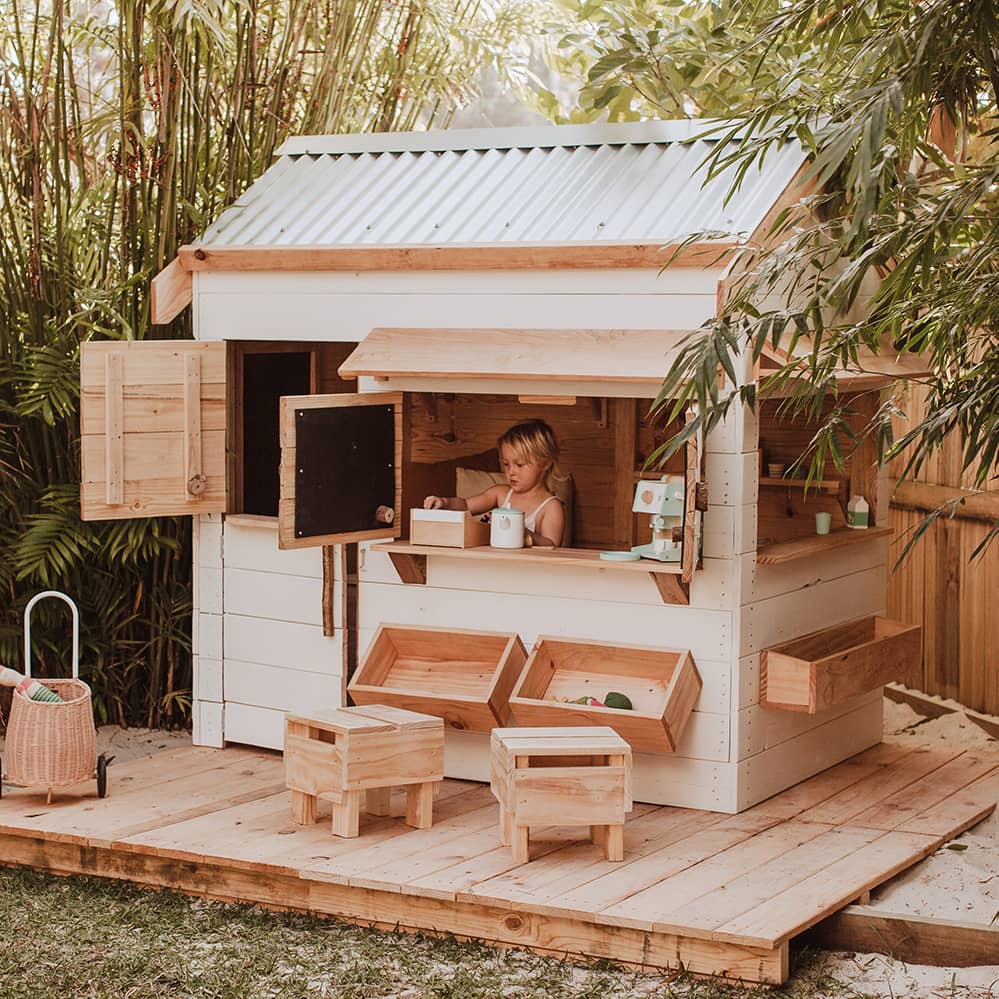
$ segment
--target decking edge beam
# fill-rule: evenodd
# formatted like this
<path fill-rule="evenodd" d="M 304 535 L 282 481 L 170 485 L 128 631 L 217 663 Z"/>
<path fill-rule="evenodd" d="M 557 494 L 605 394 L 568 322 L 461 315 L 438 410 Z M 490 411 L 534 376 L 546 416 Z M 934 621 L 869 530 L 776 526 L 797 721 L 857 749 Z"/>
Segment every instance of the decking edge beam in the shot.
<path fill-rule="evenodd" d="M 999 950 L 999 926 L 961 922 L 908 914 L 900 914 L 862 905 L 851 905 L 824 920 L 799 938 L 824 949 L 884 954 L 905 962 L 945 967 L 970 967 L 994 964 Z"/>
<path fill-rule="evenodd" d="M 123 880 L 226 902 L 254 904 L 283 911 L 295 910 L 377 928 L 450 935 L 503 947 L 514 947 L 563 958 L 569 954 L 584 959 L 608 959 L 650 972 L 678 970 L 738 982 L 782 984 L 789 976 L 789 949 L 786 941 L 772 950 L 599 924 L 580 919 L 547 916 L 497 907 L 315 881 L 272 868 L 255 871 L 138 852 L 125 852 L 46 840 L 37 836 L 0 834 L 0 866 L 33 868 L 59 875 L 81 875 Z"/>

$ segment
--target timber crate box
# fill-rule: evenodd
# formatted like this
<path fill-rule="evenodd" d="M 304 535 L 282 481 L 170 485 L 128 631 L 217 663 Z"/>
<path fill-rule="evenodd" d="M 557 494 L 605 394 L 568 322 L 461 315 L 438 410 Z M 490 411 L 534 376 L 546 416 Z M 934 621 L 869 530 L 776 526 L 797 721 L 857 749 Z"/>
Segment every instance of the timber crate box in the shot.
<path fill-rule="evenodd" d="M 509 717 L 509 697 L 526 659 L 526 650 L 517 634 L 462 630 L 448 630 L 386 624 L 379 627 L 368 653 L 347 688 L 356 704 L 388 704 L 443 718 L 446 724 L 455 729 L 484 732 L 506 724 Z"/>
<path fill-rule="evenodd" d="M 892 681 L 911 682 L 920 665 L 921 647 L 921 628 L 876 616 L 868 616 L 849 623 L 824 629 L 764 651 L 761 658 L 761 702 L 764 706 L 814 714 Z"/>
<path fill-rule="evenodd" d="M 703 685 L 689 650 L 670 650 L 539 636 L 509 701 L 518 726 L 609 726 L 636 750 L 661 753 L 674 751 Z M 632 703 L 632 710 L 567 703 L 585 695 L 602 701 L 611 690 L 626 695 Z"/>
<path fill-rule="evenodd" d="M 490 530 L 489 523 L 482 520 L 482 515 L 473 515 L 466 511 L 438 510 L 428 510 L 415 508 L 410 511 L 410 543 L 420 545 L 460 548 L 472 548 L 488 545 L 490 541 Z"/>

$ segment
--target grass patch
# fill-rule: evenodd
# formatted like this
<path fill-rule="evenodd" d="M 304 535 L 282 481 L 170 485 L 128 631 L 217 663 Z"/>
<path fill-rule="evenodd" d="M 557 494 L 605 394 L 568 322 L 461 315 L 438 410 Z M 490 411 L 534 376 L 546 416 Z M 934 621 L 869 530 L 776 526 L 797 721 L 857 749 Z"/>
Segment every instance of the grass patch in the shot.
<path fill-rule="evenodd" d="M 634 973 L 607 962 L 584 965 L 444 938 L 369 930 L 333 920 L 198 900 L 168 891 L 142 889 L 128 883 L 77 877 L 59 878 L 21 869 L 0 869 L 0 923 L 6 944 L 0 950 L 0 991 L 5 999 L 146 999 L 150 997 L 196 997 L 202 999 L 257 997 L 329 997 L 333 999 L 491 999 L 495 997 L 522 999 L 621 999 L 683 996 L 689 999 L 732 999 L 757 996 L 807 997 L 856 995 L 822 976 L 820 957 L 805 955 L 791 983 L 779 989 L 730 987 L 707 980 Z"/>

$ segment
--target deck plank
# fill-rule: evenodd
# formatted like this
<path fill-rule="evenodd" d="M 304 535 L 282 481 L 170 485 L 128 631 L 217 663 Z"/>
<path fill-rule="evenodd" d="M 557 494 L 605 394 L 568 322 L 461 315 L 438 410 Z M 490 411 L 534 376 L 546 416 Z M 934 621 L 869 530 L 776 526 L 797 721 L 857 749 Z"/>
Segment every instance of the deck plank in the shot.
<path fill-rule="evenodd" d="M 198 757 L 198 763 L 180 776 L 170 767 L 165 778 L 146 781 L 139 777 L 129 789 L 103 799 L 59 798 L 47 807 L 34 793 L 16 792 L 4 795 L 3 804 L 16 803 L 13 815 L 5 806 L 0 823 L 0 832 L 35 830 L 50 839 L 109 849 L 115 840 L 155 830 L 165 825 L 217 811 L 221 808 L 271 795 L 284 789 L 283 764 L 279 756 L 241 751 L 228 758 L 218 755 L 214 757 Z"/>
<path fill-rule="evenodd" d="M 680 915 L 705 909 L 717 916 L 713 900 L 717 900 L 718 911 L 723 911 L 726 904 L 731 904 L 727 897 L 734 893 L 740 898 L 749 895 L 750 884 L 737 891 L 736 886 L 770 863 L 784 858 L 796 848 L 829 832 L 835 827 L 793 820 L 759 830 L 757 834 L 742 840 L 655 884 L 647 887 L 601 910 L 602 915 L 651 914 L 654 926 L 674 920 Z M 710 916 L 701 915 L 689 924 L 702 929 L 711 929 Z"/>
<path fill-rule="evenodd" d="M 947 838 L 954 836 L 990 815 L 995 810 L 999 795 L 999 766 L 988 773 L 899 825 L 899 830 Z"/>
<path fill-rule="evenodd" d="M 362 812 L 360 837 L 349 839 L 333 836 L 330 827 L 328 803 L 320 802 L 323 819 L 311 826 L 296 825 L 291 818 L 290 793 L 283 791 L 277 795 L 199 816 L 130 838 L 119 846 L 134 853 L 153 848 L 159 856 L 180 860 L 227 863 L 249 871 L 293 873 L 297 876 L 313 865 L 320 864 L 389 842 L 414 831 L 398 818 L 370 816 Z M 458 794 L 445 793 L 434 808 L 441 821 L 462 815 L 484 803 L 483 787 L 461 782 Z"/>
<path fill-rule="evenodd" d="M 535 848 L 544 843 L 544 834 L 531 830 L 531 862 L 468 886 L 465 890 L 467 897 L 489 898 L 502 904 L 514 904 L 526 895 L 533 902 L 542 901 L 550 895 L 549 884 L 568 876 L 575 882 L 587 879 L 609 868 L 621 865 L 606 861 L 603 847 L 589 842 L 588 828 L 576 826 L 573 835 L 565 837 L 565 846 L 557 851 L 544 851 L 544 856 L 538 856 Z M 670 819 L 659 806 L 636 804 L 632 816 L 625 825 L 626 851 L 640 851 L 645 840 L 670 828 Z M 519 887 L 526 882 L 530 883 L 523 893 Z M 503 891 L 508 885 L 512 893 Z"/>
<path fill-rule="evenodd" d="M 614 884 L 616 871 L 591 882 L 572 895 L 568 894 L 553 901 L 553 906 L 582 908 L 588 905 L 603 907 L 591 910 L 598 921 L 624 927 L 651 929 L 654 921 L 655 907 L 643 903 L 633 904 L 630 900 L 651 885 L 664 888 L 672 877 L 760 833 L 762 829 L 775 823 L 768 817 L 727 816 L 721 821 L 685 835 L 673 843 L 627 866 Z"/>
<path fill-rule="evenodd" d="M 585 842 L 577 842 L 565 849 L 519 868 L 512 867 L 501 875 L 465 888 L 463 895 L 470 899 L 490 899 L 509 906 L 530 904 L 533 911 L 571 913 L 578 918 L 591 918 L 596 910 L 589 900 L 589 886 L 603 882 L 609 877 L 618 885 L 648 884 L 650 864 L 647 859 L 683 841 L 701 834 L 726 820 L 726 816 L 683 809 L 663 809 L 653 814 L 628 822 L 625 827 L 624 862 L 608 862 L 602 849 Z M 578 895 L 586 896 L 587 901 L 578 901 Z"/>
<path fill-rule="evenodd" d="M 423 897 L 456 900 L 459 894 L 468 892 L 474 885 L 512 870 L 518 866 L 512 855 L 511 847 L 501 844 L 495 829 L 486 828 L 468 838 L 463 845 L 466 856 L 456 861 L 445 859 L 435 870 L 427 870 L 418 877 L 407 880 L 405 893 Z M 532 863 L 552 853 L 563 849 L 578 840 L 579 829 L 570 827 L 541 827 L 532 831 L 531 850 Z"/>
<path fill-rule="evenodd" d="M 737 939 L 744 943 L 774 946 L 807 929 L 826 916 L 855 900 L 860 894 L 873 888 L 932 853 L 940 843 L 938 838 L 918 834 L 893 831 L 885 834 L 839 858 L 808 877 L 800 880 L 716 927 L 715 939 Z M 870 834 L 872 830 L 855 830 L 859 834 Z"/>
<path fill-rule="evenodd" d="M 330 860 L 308 866 L 303 875 L 312 879 L 388 891 L 403 891 L 409 877 L 426 871 L 429 865 L 442 862 L 440 856 L 458 859 L 463 851 L 463 839 L 484 829 L 495 829 L 497 824 L 497 807 L 483 795 L 479 807 L 455 817 L 435 815 L 433 826 L 427 829 L 408 829 L 408 835 L 347 854 L 334 856 Z"/>
<path fill-rule="evenodd" d="M 892 765 L 880 768 L 876 773 L 845 789 L 810 808 L 804 814 L 811 821 L 833 824 L 849 824 L 854 817 L 962 755 L 962 750 L 920 749 L 904 756 Z"/>
<path fill-rule="evenodd" d="M 678 905 L 670 898 L 659 898 L 654 927 L 664 932 L 666 927 L 682 920 L 688 931 L 695 928 L 710 938 L 716 938 L 712 932 L 746 912 L 766 903 L 785 890 L 818 873 L 839 859 L 851 856 L 881 835 L 877 830 L 828 826 L 802 822 L 768 831 L 754 841 L 745 852 L 742 872 L 724 882 L 710 884 L 710 878 L 692 886 L 695 892 L 699 887 L 706 890 Z M 762 850 L 763 843 L 769 836 L 768 850 Z"/>
<path fill-rule="evenodd" d="M 913 782 L 900 790 L 853 816 L 850 820 L 851 825 L 868 827 L 887 831 L 903 825 L 910 820 L 948 799 L 970 783 L 996 769 L 999 763 L 995 755 L 966 752 Z"/>

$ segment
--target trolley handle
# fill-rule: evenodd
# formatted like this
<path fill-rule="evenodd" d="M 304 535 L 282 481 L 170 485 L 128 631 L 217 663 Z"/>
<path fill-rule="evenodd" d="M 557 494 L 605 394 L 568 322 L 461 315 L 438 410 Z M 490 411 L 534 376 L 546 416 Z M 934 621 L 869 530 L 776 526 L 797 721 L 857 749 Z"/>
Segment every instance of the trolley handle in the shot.
<path fill-rule="evenodd" d="M 30 620 L 31 612 L 35 604 L 44 598 L 51 597 L 56 597 L 62 600 L 70 606 L 73 618 L 73 670 L 72 675 L 74 679 L 79 679 L 79 614 L 76 604 L 69 596 L 59 591 L 50 590 L 37 593 L 27 604 L 24 614 L 24 656 L 25 676 L 31 678 L 31 653 Z"/>

